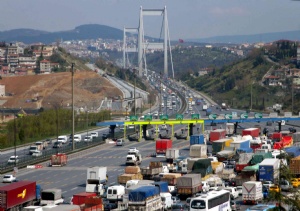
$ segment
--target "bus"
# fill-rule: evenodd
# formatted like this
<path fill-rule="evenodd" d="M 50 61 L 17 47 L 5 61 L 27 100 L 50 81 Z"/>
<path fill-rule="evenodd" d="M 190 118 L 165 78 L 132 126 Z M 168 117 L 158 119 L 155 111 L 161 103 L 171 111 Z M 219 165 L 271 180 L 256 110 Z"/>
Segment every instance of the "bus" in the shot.
<path fill-rule="evenodd" d="M 230 195 L 229 191 L 225 190 L 221 190 L 217 191 L 218 190 L 214 191 L 211 191 L 207 193 L 191 199 L 190 204 L 190 211 L 231 211 L 230 196 Z"/>

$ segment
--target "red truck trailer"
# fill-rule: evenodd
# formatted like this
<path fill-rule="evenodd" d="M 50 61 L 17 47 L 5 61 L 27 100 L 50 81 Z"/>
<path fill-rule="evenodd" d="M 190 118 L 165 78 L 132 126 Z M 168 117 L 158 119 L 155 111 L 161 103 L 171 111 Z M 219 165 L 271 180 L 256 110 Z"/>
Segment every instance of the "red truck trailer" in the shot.
<path fill-rule="evenodd" d="M 28 206 L 34 202 L 36 201 L 36 182 L 32 181 L 20 181 L 4 186 L 0 187 L 0 211 L 15 210 L 22 210 L 22 207 L 24 207 Z"/>
<path fill-rule="evenodd" d="M 260 129 L 258 128 L 246 128 L 248 129 L 244 129 L 242 132 L 242 136 L 249 135 L 251 135 L 253 137 L 259 137 L 260 133 Z"/>
<path fill-rule="evenodd" d="M 212 131 L 211 130 L 209 137 L 209 141 L 211 142 L 222 139 L 226 137 L 226 130 L 224 129 L 217 129 Z"/>
<path fill-rule="evenodd" d="M 167 149 L 173 148 L 172 147 L 172 140 L 168 139 L 159 139 L 161 140 L 156 140 L 156 156 L 166 156 L 166 153 Z"/>
<path fill-rule="evenodd" d="M 97 193 L 93 193 L 84 192 L 80 193 L 74 194 L 71 201 L 72 201 L 72 204 L 76 205 L 80 205 L 85 204 L 85 202 L 86 198 L 93 197 L 93 196 L 97 196 Z"/>
<path fill-rule="evenodd" d="M 51 156 L 50 161 L 50 166 L 63 166 L 67 164 L 67 155 L 64 153 L 58 153 L 56 154 Z"/>

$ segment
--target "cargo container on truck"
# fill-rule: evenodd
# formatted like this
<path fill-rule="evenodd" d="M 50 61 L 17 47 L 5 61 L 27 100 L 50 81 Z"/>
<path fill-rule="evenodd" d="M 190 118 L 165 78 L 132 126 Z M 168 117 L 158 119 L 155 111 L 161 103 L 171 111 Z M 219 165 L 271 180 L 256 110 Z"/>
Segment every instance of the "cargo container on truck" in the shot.
<path fill-rule="evenodd" d="M 153 179 L 154 176 L 158 175 L 158 174 L 163 172 L 163 164 L 161 162 L 157 162 L 154 161 L 150 162 L 150 163 L 148 167 L 141 167 L 141 174 L 142 174 L 144 179 Z"/>
<path fill-rule="evenodd" d="M 254 153 L 250 162 L 251 165 L 255 165 L 261 163 L 264 159 L 268 158 L 272 158 L 272 153 L 268 152 L 268 153 L 261 152 L 263 153 L 258 152 L 256 153 Z"/>
<path fill-rule="evenodd" d="M 81 205 L 85 203 L 85 199 L 91 197 L 95 196 L 98 194 L 96 193 L 92 193 L 82 192 L 80 193 L 74 194 L 71 199 L 70 202 L 70 204 L 77 205 Z"/>
<path fill-rule="evenodd" d="M 262 201 L 263 199 L 263 195 L 262 184 L 261 182 L 253 181 L 247 181 L 249 182 L 244 182 L 242 188 L 242 199 L 245 205 L 246 204 L 257 204 L 257 203 Z"/>
<path fill-rule="evenodd" d="M 233 142 L 233 140 L 229 138 L 222 138 L 224 139 L 217 140 L 212 143 L 212 153 L 215 154 L 216 154 L 221 151 L 224 150 L 225 147 L 229 147 L 231 142 Z"/>
<path fill-rule="evenodd" d="M 167 149 L 172 148 L 172 140 L 170 139 L 159 139 L 161 140 L 156 140 L 156 156 L 159 157 L 163 156 L 164 158 L 166 155 L 166 153 Z"/>
<path fill-rule="evenodd" d="M 141 180 L 143 179 L 143 175 L 139 172 L 140 173 L 133 174 L 129 174 L 125 173 L 118 176 L 118 183 L 121 184 L 125 185 L 129 180 Z"/>
<path fill-rule="evenodd" d="M 177 179 L 176 189 L 177 187 L 177 193 L 180 195 L 192 196 L 199 192 L 201 192 L 202 188 L 201 174 L 187 174 Z"/>
<path fill-rule="evenodd" d="M 143 186 L 130 191 L 130 192 L 128 196 L 128 211 L 145 210 L 153 210 L 153 211 L 157 210 L 161 210 L 163 209 L 162 204 L 162 202 L 158 187 L 152 186 Z"/>
<path fill-rule="evenodd" d="M 50 164 L 48 165 L 53 166 L 65 166 L 67 163 L 67 155 L 64 153 L 58 153 L 56 154 L 51 156 L 50 160 Z"/>
<path fill-rule="evenodd" d="M 216 155 L 218 159 L 218 161 L 222 162 L 222 161 L 231 159 L 235 156 L 236 152 L 234 147 L 223 147 L 225 148 L 221 151 L 217 153 L 216 154 Z"/>
<path fill-rule="evenodd" d="M 201 159 L 197 159 L 192 165 L 191 172 L 195 174 L 200 174 L 203 180 L 204 179 L 208 177 L 208 176 L 212 174 L 212 169 L 211 160 L 208 158 L 199 158 Z"/>
<path fill-rule="evenodd" d="M 65 201 L 64 200 L 62 196 L 62 190 L 60 189 L 52 188 L 54 189 L 50 189 L 42 190 L 41 196 L 41 200 L 40 204 L 43 205 L 56 205 L 61 204 Z"/>
<path fill-rule="evenodd" d="M 195 145 L 191 145 L 190 148 L 190 157 L 193 158 L 206 158 L 207 156 L 207 145 L 201 144 L 193 144 Z"/>
<path fill-rule="evenodd" d="M 206 142 L 205 138 L 203 134 L 198 134 L 200 135 L 191 135 L 190 138 L 190 146 L 194 145 L 195 144 L 206 144 Z"/>
<path fill-rule="evenodd" d="M 292 158 L 297 157 L 300 155 L 300 147 L 298 146 L 295 146 L 291 147 L 285 148 L 285 152 Z"/>
<path fill-rule="evenodd" d="M 291 173 L 292 174 L 296 176 L 299 176 L 300 174 L 300 156 L 298 156 L 296 157 L 291 159 L 289 164 L 289 168 Z"/>
<path fill-rule="evenodd" d="M 167 174 L 163 174 L 163 177 L 162 175 L 161 181 L 164 181 L 168 183 L 168 185 L 173 186 L 175 186 L 177 183 L 177 179 L 182 176 L 180 173 L 165 173 Z"/>
<path fill-rule="evenodd" d="M 245 167 L 249 165 L 252 158 L 254 154 L 252 153 L 244 153 L 239 155 L 239 159 L 237 163 L 236 164 L 236 170 L 237 172 L 241 172 Z"/>
<path fill-rule="evenodd" d="M 37 182 L 32 181 L 18 181 L 20 182 L 15 182 L 8 185 L 2 186 L 0 188 L 0 209 L 1 211 L 12 210 L 22 210 L 22 208 L 28 206 L 32 204 L 38 204 L 40 203 L 41 195 L 41 187 L 35 183 Z"/>
<path fill-rule="evenodd" d="M 242 148 L 250 148 L 250 140 L 237 139 L 239 140 L 234 140 L 234 141 L 230 143 L 230 146 L 235 148 L 236 150 Z"/>
<path fill-rule="evenodd" d="M 246 128 L 248 129 L 244 129 L 242 132 L 243 137 L 244 136 L 247 135 L 251 135 L 253 137 L 259 137 L 260 133 L 260 132 L 259 128 Z"/>
<path fill-rule="evenodd" d="M 264 181 L 265 180 L 274 182 L 278 180 L 280 164 L 280 160 L 279 159 L 271 158 L 265 158 L 259 165 L 259 179 L 260 181 Z"/>
<path fill-rule="evenodd" d="M 107 176 L 107 167 L 103 167 L 96 166 L 92 167 L 88 167 L 87 170 L 86 190 L 86 192 L 94 193 L 98 193 L 99 195 L 103 195 L 104 193 L 104 184 L 106 184 L 108 179 Z"/>
<path fill-rule="evenodd" d="M 206 111 L 208 108 L 209 107 L 205 104 L 203 104 L 202 109 L 204 111 Z"/>
<path fill-rule="evenodd" d="M 217 130 L 210 131 L 209 137 L 209 141 L 211 142 L 215 142 L 213 141 L 219 140 L 225 138 L 226 134 L 226 130 L 224 129 L 215 129 Z"/>
<path fill-rule="evenodd" d="M 175 148 L 170 148 L 166 150 L 166 161 L 170 163 L 173 163 L 173 160 L 178 158 L 179 156 L 179 149 Z"/>

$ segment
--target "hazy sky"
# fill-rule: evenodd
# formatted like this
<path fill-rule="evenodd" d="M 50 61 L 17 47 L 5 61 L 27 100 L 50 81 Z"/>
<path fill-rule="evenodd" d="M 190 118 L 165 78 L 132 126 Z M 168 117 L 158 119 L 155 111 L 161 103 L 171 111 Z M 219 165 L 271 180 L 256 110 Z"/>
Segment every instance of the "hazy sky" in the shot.
<path fill-rule="evenodd" d="M 163 9 L 166 5 L 169 25 L 170 39 L 202 38 L 223 35 L 243 35 L 296 30 L 300 30 L 300 1 L 284 0 L 25 0 L 2 0 L 0 7 L 0 31 L 19 28 L 29 28 L 50 31 L 57 31 L 73 29 L 77 26 L 84 24 L 100 24 L 122 29 L 123 27 L 132 28 L 137 28 L 139 21 L 140 5 L 145 9 Z M 162 26 L 162 17 L 158 16 L 144 16 L 144 27 L 145 35 L 160 37 L 160 33 Z"/>

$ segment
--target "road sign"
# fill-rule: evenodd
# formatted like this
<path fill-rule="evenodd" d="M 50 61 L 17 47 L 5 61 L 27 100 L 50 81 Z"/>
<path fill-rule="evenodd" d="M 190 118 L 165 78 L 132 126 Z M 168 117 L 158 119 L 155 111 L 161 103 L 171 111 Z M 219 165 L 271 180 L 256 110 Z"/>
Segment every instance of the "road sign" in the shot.
<path fill-rule="evenodd" d="M 138 116 L 136 115 L 131 115 L 130 117 L 130 121 L 138 121 Z"/>
<path fill-rule="evenodd" d="M 217 114 L 211 114 L 207 117 L 210 119 L 216 119 L 217 118 Z"/>
<path fill-rule="evenodd" d="M 274 112 L 273 112 L 269 114 L 269 117 L 278 117 L 278 113 Z"/>
<path fill-rule="evenodd" d="M 200 119 L 200 115 L 198 114 L 192 114 L 191 117 L 191 119 Z"/>
<path fill-rule="evenodd" d="M 152 115 L 145 115 L 144 117 L 144 121 L 152 121 Z"/>
<path fill-rule="evenodd" d="M 254 116 L 254 118 L 262 118 L 262 113 L 255 113 Z"/>
<path fill-rule="evenodd" d="M 238 115 L 237 112 L 232 112 L 232 116 L 233 118 L 237 118 Z"/>
<path fill-rule="evenodd" d="M 160 120 L 168 120 L 168 118 L 169 120 L 168 115 L 160 115 Z"/>
<path fill-rule="evenodd" d="M 232 119 L 232 114 L 225 114 L 225 119 Z"/>
<path fill-rule="evenodd" d="M 248 119 L 248 114 L 246 113 L 242 113 L 240 116 L 241 119 Z"/>
<path fill-rule="evenodd" d="M 284 112 L 284 117 L 292 117 L 292 112 Z"/>
<path fill-rule="evenodd" d="M 183 115 L 181 114 L 176 114 L 176 120 L 183 120 Z"/>

